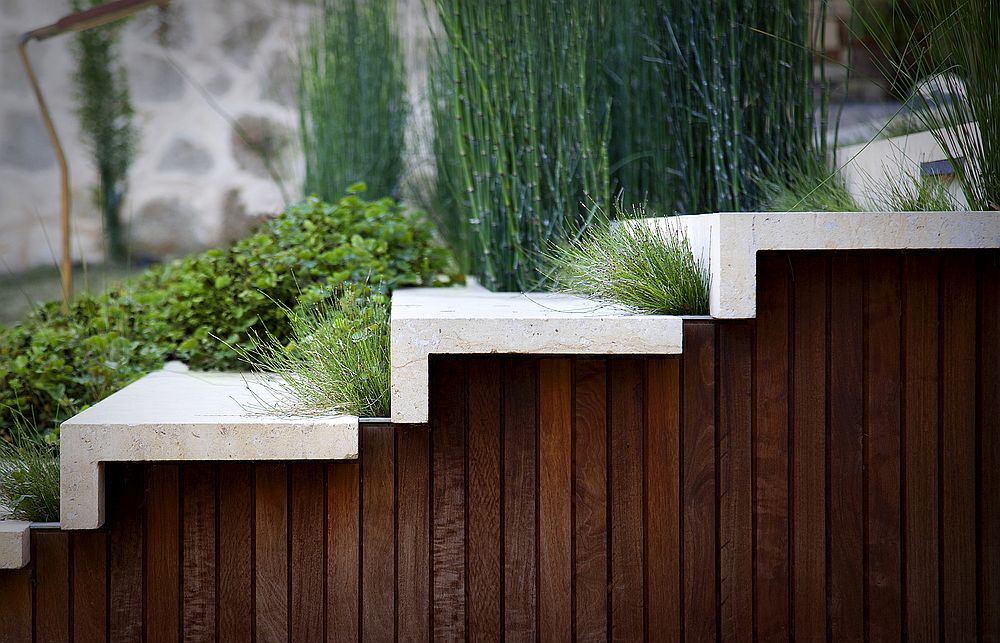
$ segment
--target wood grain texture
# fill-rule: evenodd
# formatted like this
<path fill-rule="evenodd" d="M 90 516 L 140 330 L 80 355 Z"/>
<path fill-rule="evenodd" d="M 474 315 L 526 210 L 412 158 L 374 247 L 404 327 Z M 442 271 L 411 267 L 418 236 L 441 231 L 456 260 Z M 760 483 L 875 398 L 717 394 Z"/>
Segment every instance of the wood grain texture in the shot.
<path fill-rule="evenodd" d="M 716 487 L 715 478 L 716 415 L 715 390 L 716 326 L 710 323 L 686 322 L 684 326 L 683 387 L 684 400 L 681 445 L 682 471 L 682 505 L 684 638 L 689 641 L 714 640 L 717 636 L 716 553 L 717 549 L 717 526 L 715 518 Z"/>
<path fill-rule="evenodd" d="M 787 258 L 779 254 L 759 253 L 758 258 L 757 327 L 755 366 L 754 460 L 755 464 L 754 496 L 755 518 L 755 622 L 759 638 L 771 641 L 787 640 L 790 634 L 789 613 L 789 550 L 788 451 L 788 406 L 787 402 L 789 335 L 789 280 Z"/>
<path fill-rule="evenodd" d="M 395 559 L 394 498 L 394 439 L 391 426 L 377 424 L 361 424 L 362 524 L 362 592 L 361 599 L 363 640 L 374 642 L 392 640 L 395 629 Z"/>
<path fill-rule="evenodd" d="M 430 569 L 428 553 L 430 549 L 430 434 L 428 425 L 398 425 L 390 428 L 396 435 L 396 485 L 397 519 L 396 561 L 397 629 L 398 639 L 406 641 L 425 641 L 430 639 Z"/>
<path fill-rule="evenodd" d="M 328 641 L 357 641 L 360 637 L 359 626 L 360 622 L 359 591 L 361 561 L 360 556 L 360 465 L 358 461 L 344 461 L 327 464 L 327 523 L 326 546 L 327 571 L 326 580 L 327 597 L 326 608 L 327 622 L 326 631 Z"/>
<path fill-rule="evenodd" d="M 324 638 L 326 616 L 325 612 L 324 591 L 325 580 L 324 568 L 325 560 L 324 551 L 326 466 L 320 462 L 301 462 L 289 467 L 289 478 L 291 503 L 290 560 L 291 586 L 290 621 L 290 638 L 294 641 L 318 641 Z"/>
<path fill-rule="evenodd" d="M 145 466 L 146 486 L 144 589 L 144 628 L 146 641 L 177 641 L 180 635 L 181 585 L 179 465 L 155 463 Z"/>
<path fill-rule="evenodd" d="M 0 626 L 0 643 L 22 643 L 32 640 L 33 604 L 32 583 L 33 568 L 30 563 L 27 567 L 17 570 L 0 570 L 0 604 L 3 608 L 2 626 Z"/>
<path fill-rule="evenodd" d="M 946 641 L 970 641 L 976 639 L 976 535 L 974 529 L 954 528 L 963 525 L 974 525 L 976 521 L 976 276 L 975 257 L 968 253 L 944 255 L 941 262 L 940 308 L 941 314 L 941 409 L 941 477 L 941 593 L 942 635 Z"/>
<path fill-rule="evenodd" d="M 465 383 L 466 371 L 462 360 L 441 357 L 431 360 L 432 377 L 436 385 L 431 391 L 430 412 L 432 436 L 433 497 L 432 548 L 433 604 L 433 635 L 435 639 L 453 640 L 465 638 L 465 596 L 466 590 L 465 567 L 465 421 Z"/>
<path fill-rule="evenodd" d="M 281 463 L 258 463 L 255 469 L 255 479 L 254 598 L 255 633 L 258 640 L 270 641 L 287 640 L 289 634 L 288 565 L 288 465 Z"/>
<path fill-rule="evenodd" d="M 218 475 L 218 606 L 217 619 L 219 640 L 233 641 L 250 640 L 253 630 L 253 594 L 254 576 L 252 568 L 253 547 L 252 542 L 254 513 L 253 508 L 253 498 L 255 491 L 253 465 L 249 463 L 220 463 Z"/>
<path fill-rule="evenodd" d="M 908 254 L 903 257 L 904 309 L 904 339 L 903 482 L 904 490 L 903 525 L 905 597 L 905 637 L 911 640 L 936 640 L 940 638 L 938 556 L 939 549 L 938 478 L 938 259 L 925 254 Z"/>
<path fill-rule="evenodd" d="M 502 361 L 497 359 L 472 358 L 467 362 L 468 392 L 468 538 L 467 551 L 468 597 L 469 603 L 467 607 L 469 639 L 479 641 L 500 641 L 502 634 L 501 598 L 502 592 L 501 569 L 502 564 L 501 517 L 501 387 Z"/>
<path fill-rule="evenodd" d="M 107 639 L 108 603 L 108 579 L 109 569 L 107 556 L 108 546 L 108 535 L 106 531 L 82 531 L 71 534 L 72 582 L 72 606 L 73 640 L 81 642 L 88 641 L 103 641 Z"/>
<path fill-rule="evenodd" d="M 680 460 L 679 443 L 680 421 L 680 359 L 655 357 L 648 360 L 645 394 L 646 406 L 646 428 L 643 451 L 645 548 L 644 552 L 646 589 L 644 602 L 647 639 L 653 641 L 675 641 L 680 639 L 680 533 L 678 519 L 680 508 Z"/>
<path fill-rule="evenodd" d="M 138 509 L 145 504 L 144 466 L 139 464 L 107 465 L 108 513 L 110 548 L 109 637 L 114 641 L 133 642 L 142 640 L 144 590 L 143 586 L 144 512 Z"/>
<path fill-rule="evenodd" d="M 978 353 L 977 404 L 978 427 L 977 434 L 979 459 L 977 496 L 978 510 L 978 597 L 977 604 L 980 640 L 1000 639 L 1000 500 L 1000 401 L 1000 252 L 980 257 L 978 285 L 979 347 Z"/>
<path fill-rule="evenodd" d="M 507 358 L 503 378 L 504 397 L 503 418 L 503 476 L 504 604 L 504 634 L 506 640 L 517 641 L 535 640 L 537 633 L 537 541 L 536 537 L 537 451 L 537 361 L 527 358 Z"/>
<path fill-rule="evenodd" d="M 34 601 L 36 613 L 34 633 L 34 640 L 40 642 L 57 642 L 68 641 L 70 634 L 70 578 L 69 534 L 58 530 L 34 530 L 31 535 L 32 550 L 31 554 L 34 570 Z"/>
<path fill-rule="evenodd" d="M 791 486 L 794 491 L 792 503 L 792 606 L 794 617 L 794 636 L 796 640 L 816 641 L 825 639 L 827 630 L 826 468 L 827 340 L 827 276 L 828 258 L 823 255 L 803 253 L 792 257 L 793 291 L 793 350 L 791 446 Z"/>
<path fill-rule="evenodd" d="M 210 463 L 187 463 L 181 468 L 183 513 L 182 554 L 182 638 L 186 641 L 210 641 L 216 639 L 216 484 L 215 465 Z"/>
<path fill-rule="evenodd" d="M 575 468 L 574 502 L 575 506 L 574 535 L 574 589 L 576 600 L 574 619 L 575 635 L 579 641 L 606 641 L 608 632 L 608 542 L 607 399 L 607 360 L 600 358 L 578 358 L 575 365 L 575 400 L 574 411 L 575 433 L 573 445 Z M 669 521 L 676 527 L 676 520 L 668 517 Z"/>
<path fill-rule="evenodd" d="M 725 641 L 751 641 L 753 627 L 753 526 L 751 413 L 752 409 L 751 355 L 753 342 L 752 325 L 747 322 L 719 325 L 718 414 L 718 474 L 719 532 L 720 638 Z"/>
<path fill-rule="evenodd" d="M 866 548 L 868 567 L 866 579 L 867 613 L 867 633 L 872 641 L 900 641 L 902 633 L 902 604 L 900 473 L 901 335 L 901 258 L 897 255 L 876 255 L 866 259 L 867 297 L 865 326 L 867 353 L 865 368 L 866 416 L 865 468 L 867 472 L 867 503 Z"/>
<path fill-rule="evenodd" d="M 863 287 L 861 257 L 848 255 L 835 255 L 831 260 L 830 294 L 829 417 L 828 471 L 830 488 L 828 529 L 830 574 L 829 585 L 829 607 L 830 637 L 840 641 L 860 641 L 864 634 L 863 475 Z M 793 488 L 796 498 L 801 490 Z"/>
<path fill-rule="evenodd" d="M 539 606 L 538 617 L 541 639 L 548 641 L 569 641 L 572 636 L 572 554 L 571 549 L 572 509 L 572 362 L 568 358 L 540 360 L 539 364 L 538 489 L 538 578 Z"/>

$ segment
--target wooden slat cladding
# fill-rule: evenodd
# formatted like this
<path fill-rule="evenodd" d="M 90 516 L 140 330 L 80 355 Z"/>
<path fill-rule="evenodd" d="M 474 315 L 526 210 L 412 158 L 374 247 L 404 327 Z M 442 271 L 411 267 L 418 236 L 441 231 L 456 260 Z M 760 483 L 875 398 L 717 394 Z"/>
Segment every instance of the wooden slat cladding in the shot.
<path fill-rule="evenodd" d="M 433 356 L 429 425 L 361 424 L 361 458 L 357 462 L 167 463 L 108 465 L 108 524 L 95 532 L 35 531 L 29 569 L 0 572 L 0 640 L 470 640 L 835 641 L 1000 640 L 1000 251 L 762 253 L 758 259 L 758 319 L 745 321 L 685 320 L 683 356 Z"/>

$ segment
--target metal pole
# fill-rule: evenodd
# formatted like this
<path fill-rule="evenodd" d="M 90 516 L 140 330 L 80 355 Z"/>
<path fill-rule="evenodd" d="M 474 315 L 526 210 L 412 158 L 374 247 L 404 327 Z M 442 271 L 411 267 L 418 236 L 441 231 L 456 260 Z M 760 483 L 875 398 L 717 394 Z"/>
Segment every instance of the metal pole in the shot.
<path fill-rule="evenodd" d="M 40 109 L 43 121 L 58 162 L 61 178 L 61 217 L 62 239 L 61 278 L 63 299 L 62 304 L 63 313 L 67 313 L 73 290 L 72 278 L 71 231 L 70 215 L 71 203 L 69 170 L 67 161 L 44 98 L 27 54 L 27 44 L 32 37 L 31 34 L 24 34 L 19 41 L 18 51 Z"/>

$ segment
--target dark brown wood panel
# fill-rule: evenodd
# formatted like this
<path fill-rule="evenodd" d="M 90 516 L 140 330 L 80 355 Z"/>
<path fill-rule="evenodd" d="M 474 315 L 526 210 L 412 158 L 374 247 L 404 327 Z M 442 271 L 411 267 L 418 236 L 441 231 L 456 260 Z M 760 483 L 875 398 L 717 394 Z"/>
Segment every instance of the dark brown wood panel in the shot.
<path fill-rule="evenodd" d="M 143 587 L 144 595 L 145 635 L 146 641 L 177 641 L 180 635 L 181 591 L 180 538 L 180 508 L 179 465 L 158 463 L 145 466 L 146 495 L 145 500 L 146 511 L 144 532 L 145 556 Z"/>
<path fill-rule="evenodd" d="M 831 260 L 830 276 L 829 375 L 829 405 L 827 459 L 830 494 L 828 508 L 829 522 L 827 526 L 829 547 L 829 618 L 830 636 L 837 641 L 860 641 L 863 637 L 864 588 L 863 485 L 863 298 L 862 257 L 836 254 Z M 799 489 L 792 487 L 793 496 L 798 497 Z"/>
<path fill-rule="evenodd" d="M 70 627 L 69 621 L 71 612 L 67 608 L 70 603 L 70 577 L 69 534 L 58 530 L 39 530 L 33 534 L 32 541 L 31 555 L 34 562 L 34 598 L 36 609 L 34 640 L 40 642 L 61 642 L 69 639 Z"/>
<path fill-rule="evenodd" d="M 394 465 L 394 439 L 392 427 L 364 423 L 361 428 L 362 522 L 362 592 L 361 599 L 363 640 L 374 642 L 390 640 L 395 636 L 395 594 Z"/>
<path fill-rule="evenodd" d="M 804 641 L 824 640 L 827 630 L 826 522 L 827 382 L 828 258 L 821 255 L 805 254 L 792 257 L 793 337 L 793 358 L 790 396 L 792 401 L 791 424 L 792 552 L 792 606 L 794 617 L 794 639 Z"/>
<path fill-rule="evenodd" d="M 396 549 L 397 634 L 402 640 L 425 641 L 430 638 L 430 564 L 429 560 L 430 542 L 430 452 L 429 431 L 427 425 L 403 425 L 394 427 L 396 442 L 396 474 L 397 530 Z"/>
<path fill-rule="evenodd" d="M 680 530 L 677 518 L 680 514 L 680 453 L 679 449 L 680 417 L 679 397 L 676 392 L 680 390 L 680 360 L 675 358 L 655 358 L 648 361 L 645 394 L 646 406 L 643 472 L 645 489 L 644 512 L 645 547 L 644 551 L 646 591 L 644 601 L 647 639 L 654 641 L 677 641 L 680 637 L 680 558 Z M 746 552 L 749 563 L 749 548 L 744 552 L 741 548 L 742 542 L 737 535 L 739 528 L 733 524 L 734 549 L 730 553 L 740 558 Z M 745 374 L 734 364 L 735 377 L 749 376 L 749 359 Z M 739 595 L 732 596 L 733 609 L 740 610 L 742 606 Z M 739 502 L 741 492 L 735 491 L 732 502 Z M 577 462 L 577 480 L 580 480 L 580 466 Z M 749 426 L 748 422 L 746 440 L 749 446 Z M 749 546 L 749 523 L 747 523 L 747 542 Z M 734 397 L 746 398 L 733 390 Z M 580 511 L 578 501 L 576 514 L 579 521 Z M 750 596 L 750 588 L 746 586 L 745 596 Z M 749 477 L 749 454 L 747 450 L 747 464 Z M 749 498 L 749 486 L 745 489 Z M 584 362 L 578 363 L 578 370 Z"/>
<path fill-rule="evenodd" d="M 34 604 L 32 588 L 34 571 L 31 566 L 20 570 L 0 570 L 0 605 L 3 609 L 3 619 L 0 628 L 0 643 L 21 643 L 32 640 L 32 626 L 34 610 Z"/>
<path fill-rule="evenodd" d="M 467 366 L 468 388 L 468 540 L 467 544 L 469 601 L 467 614 L 470 639 L 478 641 L 500 641 L 502 629 L 501 598 L 502 593 L 501 462 L 502 443 L 501 416 L 501 369 L 492 366 L 490 359 L 470 359 Z"/>
<path fill-rule="evenodd" d="M 719 399 L 718 410 L 718 476 L 720 637 L 724 641 L 751 641 L 753 633 L 753 584 L 746 581 L 753 576 L 753 523 L 751 410 L 752 363 L 753 327 L 748 322 L 719 325 L 717 382 Z M 670 556 L 668 549 L 662 556 Z"/>
<path fill-rule="evenodd" d="M 325 559 L 324 552 L 326 465 L 320 462 L 302 462 L 288 468 L 291 504 L 290 551 L 291 594 L 290 605 L 290 636 L 292 641 L 316 641 L 324 638 L 326 616 L 324 596 L 325 578 Z"/>
<path fill-rule="evenodd" d="M 71 537 L 72 579 L 72 602 L 71 609 L 73 628 L 73 639 L 78 642 L 95 641 L 103 641 L 107 639 L 107 600 L 108 572 L 109 568 L 107 559 L 108 543 L 107 533 L 103 531 L 87 531 L 74 533 Z"/>
<path fill-rule="evenodd" d="M 465 637 L 465 492 L 466 370 L 463 361 L 449 358 L 439 358 L 431 361 L 432 377 L 436 386 L 431 390 L 430 410 L 433 429 L 432 440 L 432 564 L 433 638 L 445 640 L 458 640 Z"/>
<path fill-rule="evenodd" d="M 326 608 L 327 622 L 326 628 L 328 640 L 357 641 L 360 637 L 360 625 L 359 592 L 361 559 L 360 550 L 361 539 L 360 512 L 360 464 L 356 461 L 331 463 L 327 467 L 327 532 L 326 536 L 327 568 L 326 580 L 327 596 Z"/>
<path fill-rule="evenodd" d="M 547 641 L 570 640 L 572 633 L 572 538 L 572 362 L 566 359 L 544 359 L 539 362 L 538 485 L 538 588 L 539 596 L 538 617 L 541 639 Z"/>
<path fill-rule="evenodd" d="M 258 640 L 274 641 L 287 639 L 289 630 L 288 503 L 288 465 L 281 463 L 260 463 L 255 468 L 254 571 L 254 598 L 255 634 Z"/>
<path fill-rule="evenodd" d="M 1000 252 L 979 257 L 978 302 L 977 452 L 979 460 L 977 470 L 978 540 L 977 544 L 978 566 L 978 590 L 977 605 L 980 640 L 1000 639 Z"/>
<path fill-rule="evenodd" d="M 216 484 L 215 465 L 211 463 L 193 463 L 184 465 L 181 471 L 182 479 L 183 529 L 181 546 L 183 587 L 182 600 L 182 637 L 184 641 L 211 641 L 216 639 L 216 522 Z"/>
<path fill-rule="evenodd" d="M 755 556 L 754 577 L 755 629 L 762 640 L 771 641 L 787 640 L 790 635 L 789 612 L 789 562 L 788 433 L 789 311 L 790 303 L 788 258 L 779 253 L 758 255 L 758 280 L 754 387 L 754 471 Z"/>
<path fill-rule="evenodd" d="M 253 632 L 253 543 L 254 465 L 247 463 L 223 463 L 219 465 L 218 484 L 218 550 L 217 555 L 218 589 L 217 622 L 219 639 L 230 641 L 250 640 Z"/>
<path fill-rule="evenodd" d="M 108 496 L 106 500 L 110 547 L 109 635 L 112 641 L 134 642 L 142 640 L 144 592 L 143 585 L 143 538 L 144 513 L 141 509 L 147 501 L 143 465 L 134 464 L 113 466 L 106 479 Z"/>
<path fill-rule="evenodd" d="M 598 358 L 582 358 L 576 361 L 575 372 L 574 416 L 575 430 L 573 451 L 575 464 L 574 505 L 574 556 L 575 634 L 580 641 L 606 641 L 608 629 L 608 482 L 607 449 L 607 385 L 606 360 Z"/>
<path fill-rule="evenodd" d="M 683 386 L 684 406 L 681 439 L 682 518 L 684 637 L 687 641 L 714 640 L 717 636 L 717 572 L 716 561 L 717 549 L 716 498 L 716 405 L 715 401 L 716 325 L 711 323 L 686 323 L 684 329 Z M 615 506 L 621 501 L 614 497 Z"/>
<path fill-rule="evenodd" d="M 867 291 L 865 319 L 866 360 L 864 377 L 866 426 L 865 467 L 867 474 L 866 514 L 866 550 L 867 566 L 865 594 L 867 598 L 867 634 L 873 641 L 894 641 L 900 639 L 902 630 L 902 603 L 900 474 L 901 334 L 901 260 L 899 256 L 883 255 L 866 258 Z"/>
<path fill-rule="evenodd" d="M 537 533 L 536 529 L 537 455 L 537 360 L 526 358 L 508 358 L 504 364 L 503 385 L 504 395 L 503 418 L 503 520 L 504 592 L 502 600 L 504 611 L 504 635 L 506 640 L 515 641 L 535 640 L 537 633 Z"/>

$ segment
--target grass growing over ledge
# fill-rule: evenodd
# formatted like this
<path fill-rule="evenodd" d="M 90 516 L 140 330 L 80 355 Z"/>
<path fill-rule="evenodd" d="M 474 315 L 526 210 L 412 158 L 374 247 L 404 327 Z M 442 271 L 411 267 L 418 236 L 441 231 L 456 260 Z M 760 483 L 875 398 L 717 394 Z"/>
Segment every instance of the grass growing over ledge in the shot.
<path fill-rule="evenodd" d="M 390 368 L 389 297 L 362 287 L 347 287 L 335 298 L 309 308 L 285 309 L 291 328 L 291 341 L 286 344 L 270 334 L 253 336 L 251 349 L 237 349 L 254 370 L 276 373 L 284 386 L 271 389 L 278 394 L 278 401 L 267 405 L 268 410 L 283 415 L 330 415 L 343 413 L 365 417 L 384 417 L 389 415 L 390 385 Z"/>
<path fill-rule="evenodd" d="M 8 509 L 10 519 L 38 522 L 53 522 L 59 520 L 59 498 L 60 472 L 57 446 L 45 442 L 36 433 L 29 430 L 23 430 L 14 433 L 11 441 L 0 439 L 0 507 Z"/>
<path fill-rule="evenodd" d="M 634 208 L 631 214 L 618 210 L 618 223 L 608 222 L 593 229 L 582 237 L 556 249 L 551 255 L 552 274 L 559 290 L 627 306 L 643 312 L 657 314 L 708 314 L 710 273 L 703 261 L 696 259 L 685 236 L 673 228 L 654 230 L 639 222 L 628 223 L 646 216 L 642 208 Z"/>

